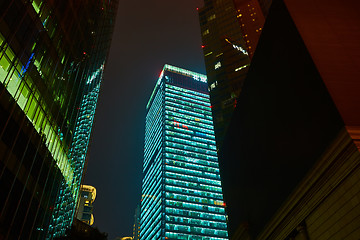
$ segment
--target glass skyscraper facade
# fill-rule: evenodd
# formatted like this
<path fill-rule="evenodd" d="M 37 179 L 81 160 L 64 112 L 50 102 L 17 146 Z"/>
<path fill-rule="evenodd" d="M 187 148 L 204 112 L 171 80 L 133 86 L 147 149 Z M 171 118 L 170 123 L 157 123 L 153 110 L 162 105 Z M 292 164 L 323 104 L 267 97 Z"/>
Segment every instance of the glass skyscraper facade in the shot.
<path fill-rule="evenodd" d="M 42 239 L 63 236 L 72 223 L 82 177 L 101 82 L 110 45 L 118 3 L 118 0 L 65 0 L 61 1 L 41 0 L 14 0 L 10 1 L 0 1 L 0 239 Z"/>
<path fill-rule="evenodd" d="M 223 199 L 215 141 L 211 109 L 206 76 L 204 75 L 169 65 L 165 65 L 157 82 L 146 108 L 145 141 L 144 152 L 140 235 L 140 240 L 161 239 L 192 239 L 215 240 L 228 239 L 225 206 Z"/>

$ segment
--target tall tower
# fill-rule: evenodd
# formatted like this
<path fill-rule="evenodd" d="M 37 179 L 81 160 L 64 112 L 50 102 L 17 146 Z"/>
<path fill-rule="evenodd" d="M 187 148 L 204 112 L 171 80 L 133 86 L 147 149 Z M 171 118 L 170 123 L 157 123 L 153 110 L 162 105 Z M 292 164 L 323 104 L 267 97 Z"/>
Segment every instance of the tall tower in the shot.
<path fill-rule="evenodd" d="M 83 0 L 73 1 L 69 0 L 59 1 L 37 0 L 28 1 L 15 0 L 0 2 L 0 213 L 0 239 L 42 239 L 62 236 L 71 225 L 81 182 L 100 86 L 111 40 L 118 0 Z"/>
<path fill-rule="evenodd" d="M 145 141 L 143 171 L 144 176 L 142 186 L 141 216 L 140 239 L 144 240 L 149 239 L 206 239 L 211 240 L 228 239 L 225 206 L 223 199 L 215 141 L 210 103 L 207 87 L 207 79 L 204 75 L 169 65 L 165 65 L 157 82 L 146 108 Z"/>
<path fill-rule="evenodd" d="M 77 209 L 76 218 L 85 223 L 89 225 L 93 225 L 94 221 L 93 210 L 93 202 L 95 201 L 96 195 L 96 188 L 92 186 L 88 185 L 81 185 L 77 207 Z"/>
<path fill-rule="evenodd" d="M 203 8 L 199 9 L 199 14 L 202 37 L 204 57 L 208 79 L 209 90 L 212 108 L 217 145 L 218 149 L 220 149 L 235 107 L 243 85 L 248 69 L 250 61 L 249 55 L 237 14 L 238 14 L 234 4 L 233 0 L 223 0 L 219 1 L 211 0 L 205 0 Z"/>

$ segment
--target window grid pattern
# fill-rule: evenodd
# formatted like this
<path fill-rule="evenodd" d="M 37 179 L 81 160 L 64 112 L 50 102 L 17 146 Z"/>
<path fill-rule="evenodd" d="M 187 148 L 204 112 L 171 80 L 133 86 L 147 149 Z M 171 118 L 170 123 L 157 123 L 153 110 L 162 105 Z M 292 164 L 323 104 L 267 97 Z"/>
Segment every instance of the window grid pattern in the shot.
<path fill-rule="evenodd" d="M 194 239 L 209 240 L 228 239 L 225 209 L 225 204 L 223 200 L 212 118 L 209 96 L 208 94 L 174 84 L 171 74 L 167 74 L 170 70 L 164 68 L 149 102 L 147 108 L 145 132 L 144 164 L 143 169 L 144 175 L 142 192 L 140 239 Z M 195 81 L 189 76 L 181 76 L 191 81 Z"/>

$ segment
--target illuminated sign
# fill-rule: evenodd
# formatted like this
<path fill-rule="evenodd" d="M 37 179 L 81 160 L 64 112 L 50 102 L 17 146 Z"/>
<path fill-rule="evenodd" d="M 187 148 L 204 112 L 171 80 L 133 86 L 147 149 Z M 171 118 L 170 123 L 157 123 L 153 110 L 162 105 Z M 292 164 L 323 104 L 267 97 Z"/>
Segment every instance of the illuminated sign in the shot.
<path fill-rule="evenodd" d="M 166 64 L 165 65 L 163 71 L 169 71 L 181 74 L 187 76 L 192 77 L 194 80 L 202 82 L 207 83 L 207 76 L 205 75 L 194 72 L 180 68 Z"/>
<path fill-rule="evenodd" d="M 226 41 L 230 44 L 231 44 L 233 48 L 243 53 L 243 54 L 248 55 L 247 51 L 245 50 L 240 46 L 238 46 L 232 43 L 227 39 L 224 40 Z"/>

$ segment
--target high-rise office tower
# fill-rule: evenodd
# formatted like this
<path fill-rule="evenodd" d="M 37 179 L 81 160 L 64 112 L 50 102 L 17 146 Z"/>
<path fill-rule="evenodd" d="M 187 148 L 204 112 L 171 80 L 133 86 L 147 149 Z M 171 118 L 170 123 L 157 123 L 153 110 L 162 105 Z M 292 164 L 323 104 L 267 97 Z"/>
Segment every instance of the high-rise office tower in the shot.
<path fill-rule="evenodd" d="M 207 79 L 205 75 L 200 74 L 169 65 L 165 65 L 156 84 L 147 106 L 143 171 L 144 176 L 142 186 L 141 216 L 140 239 L 144 240 L 151 239 L 202 239 L 213 240 L 228 239 L 225 209 L 222 192 L 216 149 L 209 95 L 207 88 Z"/>
<path fill-rule="evenodd" d="M 246 43 L 244 39 L 233 0 L 223 0 L 219 1 L 211 0 L 204 0 L 204 6 L 199 11 L 200 24 L 201 28 L 204 56 L 208 81 L 210 97 L 212 108 L 215 132 L 217 143 L 217 147 L 220 148 L 235 107 L 247 72 L 250 61 Z"/>
<path fill-rule="evenodd" d="M 251 60 L 253 57 L 265 20 L 260 6 L 258 0 L 234 0 L 235 7 L 237 16 L 240 26 L 242 33 L 242 35 L 246 45 L 246 51 L 247 51 Z"/>
<path fill-rule="evenodd" d="M 93 202 L 95 201 L 96 195 L 96 188 L 92 186 L 86 185 L 81 185 L 77 207 L 76 216 L 79 220 L 91 226 L 94 222 L 93 209 Z"/>
<path fill-rule="evenodd" d="M 104 1 L 86 0 L 72 1 L 68 0 L 60 1 L 36 0 L 28 1 L 14 0 L 0 2 L 0 210 L 0 239 L 44 239 L 65 234 L 65 230 L 71 226 L 82 176 L 101 80 L 109 48 L 118 0 Z"/>

